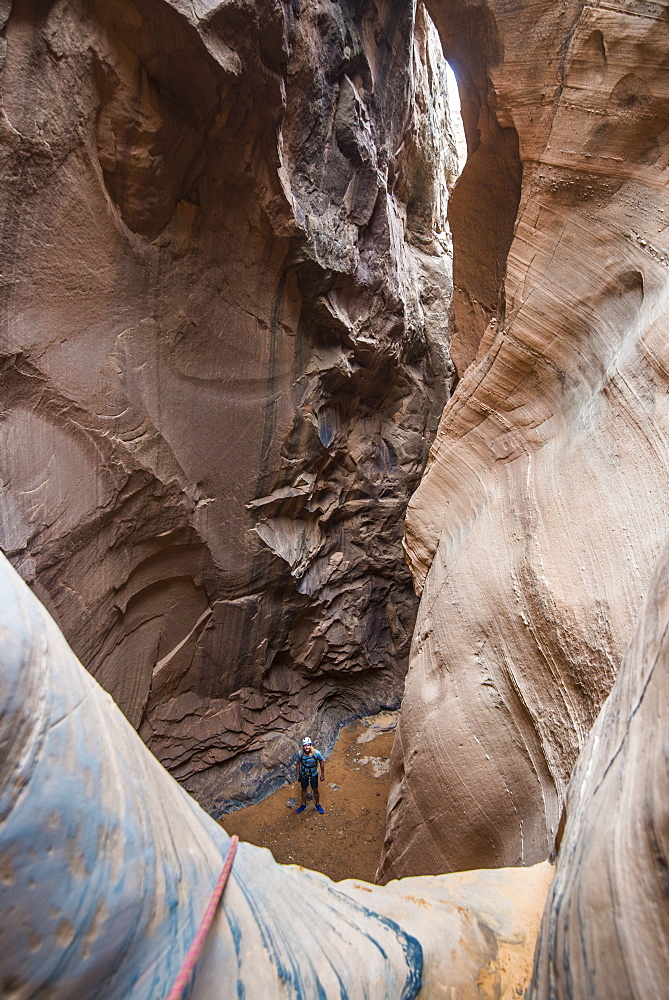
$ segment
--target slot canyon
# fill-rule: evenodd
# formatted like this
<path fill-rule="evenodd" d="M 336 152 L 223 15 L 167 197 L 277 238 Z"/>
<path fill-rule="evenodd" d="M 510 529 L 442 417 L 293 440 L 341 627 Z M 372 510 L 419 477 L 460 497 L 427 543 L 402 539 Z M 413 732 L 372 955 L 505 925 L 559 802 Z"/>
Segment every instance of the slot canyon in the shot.
<path fill-rule="evenodd" d="M 661 1000 L 669 997 L 669 89 L 669 3 L 637 0 L 0 0 L 1 311 L 0 342 L 0 728 L 0 997 L 6 1000 L 171 1000 L 228 851 L 233 868 L 196 966 L 180 996 L 336 1000 Z M 384 829 L 375 880 L 329 877 L 228 837 L 226 822 L 294 779 L 296 751 L 307 732 L 328 758 L 344 725 L 395 717 Z M 467 154 L 458 153 L 458 98 Z"/>

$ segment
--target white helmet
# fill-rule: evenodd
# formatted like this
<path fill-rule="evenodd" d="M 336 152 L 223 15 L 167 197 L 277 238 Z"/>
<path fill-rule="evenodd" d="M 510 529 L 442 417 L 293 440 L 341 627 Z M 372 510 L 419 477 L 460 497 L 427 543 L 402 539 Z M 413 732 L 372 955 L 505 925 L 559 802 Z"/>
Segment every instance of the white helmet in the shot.
<path fill-rule="evenodd" d="M 302 746 L 307 747 L 305 746 L 310 746 L 312 745 L 312 741 L 310 738 L 306 737 L 302 739 Z"/>

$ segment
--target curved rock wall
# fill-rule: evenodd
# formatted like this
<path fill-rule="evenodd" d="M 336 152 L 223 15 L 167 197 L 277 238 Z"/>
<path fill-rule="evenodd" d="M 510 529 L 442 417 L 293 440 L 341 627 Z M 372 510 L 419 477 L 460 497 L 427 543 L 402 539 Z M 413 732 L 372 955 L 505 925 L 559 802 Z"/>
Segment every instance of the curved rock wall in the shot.
<path fill-rule="evenodd" d="M 111 699 L 77 661 L 51 618 L 0 554 L 0 772 L 0 981 L 3 997 L 48 997 L 52 1000 L 155 1000 L 168 994 L 206 908 L 231 842 L 227 834 L 178 786 L 143 745 Z M 198 961 L 188 995 L 198 1000 L 232 996 L 287 1000 L 333 997 L 378 1000 L 447 1000 L 456 995 L 477 1000 L 515 1000 L 530 980 L 532 954 L 552 870 L 550 866 L 406 880 L 384 888 L 350 880 L 338 883 L 298 865 L 278 866 L 268 850 L 240 843 L 223 898 Z"/>
<path fill-rule="evenodd" d="M 662 541 L 669 530 L 669 342 L 667 336 L 669 277 L 666 200 L 669 111 L 667 5 L 662 3 L 466 3 L 433 1 L 428 5 L 459 78 L 470 157 L 453 194 L 455 321 L 453 353 L 461 380 L 445 411 L 425 476 L 409 507 L 405 545 L 421 600 L 393 762 L 384 876 L 536 862 L 550 854 L 570 772 L 616 674 Z"/>
<path fill-rule="evenodd" d="M 1 542 L 16 567 L 48 604 L 80 658 L 109 691 L 161 761 L 215 811 L 229 798 L 257 794 L 292 753 L 295 726 L 315 726 L 325 744 L 342 718 L 398 702 L 417 605 L 400 549 L 404 509 L 424 465 L 451 374 L 445 310 L 452 289 L 445 208 L 455 164 L 444 99 L 444 63 L 432 25 L 403 0 L 361 6 L 350 2 L 187 3 L 180 0 L 57 0 L 48 4 L 17 0 L 2 6 L 2 303 Z"/>
<path fill-rule="evenodd" d="M 634 1000 L 666 996 L 669 964 L 669 765 L 666 736 L 669 713 L 669 546 L 665 546 L 614 688 L 596 722 L 570 783 L 566 805 L 567 821 L 559 851 L 555 876 L 548 896 L 539 943 L 531 1000 L 563 1000 L 573 997 L 619 1000 Z"/>

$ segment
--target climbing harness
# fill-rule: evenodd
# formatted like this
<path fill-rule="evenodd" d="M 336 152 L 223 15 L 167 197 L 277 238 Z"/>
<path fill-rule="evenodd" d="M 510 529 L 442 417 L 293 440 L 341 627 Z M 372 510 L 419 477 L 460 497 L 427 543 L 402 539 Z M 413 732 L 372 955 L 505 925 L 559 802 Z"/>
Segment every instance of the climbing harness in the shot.
<path fill-rule="evenodd" d="M 225 887 L 236 852 L 239 839 L 235 834 L 231 838 L 228 853 L 219 878 L 192 944 L 185 957 L 178 975 L 166 1000 L 180 1000 L 187 986 L 209 930 Z"/>

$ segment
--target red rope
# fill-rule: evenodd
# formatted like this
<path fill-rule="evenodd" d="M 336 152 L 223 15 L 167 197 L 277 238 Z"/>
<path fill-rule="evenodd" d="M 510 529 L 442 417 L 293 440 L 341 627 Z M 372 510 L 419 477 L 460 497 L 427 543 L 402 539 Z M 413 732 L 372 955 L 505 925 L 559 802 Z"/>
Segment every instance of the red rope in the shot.
<path fill-rule="evenodd" d="M 166 1000 L 180 1000 L 189 981 L 214 917 L 229 875 L 235 855 L 239 838 L 235 834 L 231 838 L 228 853 L 219 878 L 197 932 L 169 994 Z"/>

